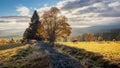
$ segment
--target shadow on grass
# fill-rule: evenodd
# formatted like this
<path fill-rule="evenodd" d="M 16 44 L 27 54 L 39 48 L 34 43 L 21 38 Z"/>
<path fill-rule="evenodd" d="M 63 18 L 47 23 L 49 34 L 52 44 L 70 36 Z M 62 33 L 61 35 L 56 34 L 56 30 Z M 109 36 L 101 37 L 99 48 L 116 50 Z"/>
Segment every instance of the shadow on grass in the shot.
<path fill-rule="evenodd" d="M 9 60 L 6 61 L 0 62 L 0 68 L 16 68 L 16 67 L 18 68 L 21 68 L 16 66 L 20 66 L 21 64 L 23 64 L 24 61 L 26 60 L 24 58 L 29 55 L 28 54 L 30 54 L 31 51 L 30 48 L 27 48 L 25 49 L 23 48 L 23 49 L 18 49 L 18 52 L 17 51 L 16 54 L 11 56 L 11 58 L 8 58 Z M 16 45 L 15 44 L 12 46 L 12 44 L 11 45 L 8 45 L 8 46 L 11 46 L 7 48 L 5 48 L 3 49 L 4 51 L 5 49 L 10 49 L 10 48 L 20 47 L 21 45 L 20 44 Z M 7 45 L 6 45 L 7 46 Z M 10 55 L 11 55 L 11 54 Z"/>
<path fill-rule="evenodd" d="M 107 60 L 103 59 L 103 56 L 100 54 L 87 51 L 83 49 L 79 49 L 72 47 L 67 46 L 59 44 L 54 45 L 53 47 L 57 52 L 62 54 L 63 55 L 69 56 L 69 58 L 72 58 L 81 63 L 82 63 L 83 66 L 85 66 L 85 68 L 120 68 L 118 65 L 119 64 L 114 64 Z M 38 68 L 44 68 L 47 66 L 51 66 L 49 64 L 51 63 L 46 63 L 49 61 L 50 57 L 50 56 L 46 54 L 47 55 L 43 56 L 45 53 L 43 52 L 43 53 L 39 55 L 39 53 L 32 54 L 31 58 L 30 56 L 29 59 L 34 59 L 30 61 L 25 60 L 27 59 L 26 58 L 29 54 L 33 53 L 31 52 L 36 50 L 31 50 L 34 48 L 29 47 L 25 49 L 21 49 L 16 55 L 10 57 L 13 57 L 7 61 L 6 61 L 2 63 L 0 63 L 0 66 L 4 66 L 2 67 L 0 67 L 1 68 L 35 68 L 33 67 Z M 49 52 L 53 52 L 51 51 L 53 50 L 49 51 Z M 53 67 L 49 67 L 47 68 L 51 68 Z M 40 50 L 44 51 L 42 49 Z M 36 57 L 35 58 L 35 59 L 32 58 Z M 43 67 L 44 65 L 45 67 Z"/>
<path fill-rule="evenodd" d="M 49 61 L 48 63 L 50 56 L 49 55 L 45 53 L 43 54 L 39 53 L 39 49 L 38 51 L 39 47 L 32 45 L 31 45 L 26 48 L 20 49 L 15 55 L 11 56 L 11 59 L 10 57 L 8 61 L 0 62 L 0 68 L 51 68 L 50 65 Z"/>
<path fill-rule="evenodd" d="M 70 57 L 75 59 L 75 60 L 80 62 L 80 64 L 81 62 L 84 67 L 85 65 L 85 68 L 120 68 L 120 64 L 112 63 L 110 63 L 112 62 L 105 59 L 104 60 L 102 55 L 98 53 L 94 53 L 89 51 L 87 51 L 84 49 L 80 49 L 72 47 L 67 46 L 62 44 L 57 44 L 52 47 L 57 51 L 61 53 L 69 56 Z"/>
<path fill-rule="evenodd" d="M 11 44 L 6 44 L 0 45 L 0 51 L 3 50 L 9 49 L 22 46 L 23 45 L 25 44 L 22 44 L 18 43 L 20 44 L 16 43 L 17 44 L 13 43 L 9 43 Z"/>

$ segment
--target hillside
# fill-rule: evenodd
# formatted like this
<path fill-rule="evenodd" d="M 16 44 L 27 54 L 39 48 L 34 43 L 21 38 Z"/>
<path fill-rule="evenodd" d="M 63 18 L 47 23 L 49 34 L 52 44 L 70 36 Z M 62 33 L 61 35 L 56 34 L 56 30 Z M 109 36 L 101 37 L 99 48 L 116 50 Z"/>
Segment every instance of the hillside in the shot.
<path fill-rule="evenodd" d="M 75 36 L 80 35 L 86 33 L 96 33 L 94 34 L 98 33 L 109 32 L 111 30 L 113 30 L 120 29 L 120 23 L 112 23 L 110 24 L 104 25 L 100 25 L 88 27 L 80 28 L 72 28 L 72 32 L 71 36 Z"/>

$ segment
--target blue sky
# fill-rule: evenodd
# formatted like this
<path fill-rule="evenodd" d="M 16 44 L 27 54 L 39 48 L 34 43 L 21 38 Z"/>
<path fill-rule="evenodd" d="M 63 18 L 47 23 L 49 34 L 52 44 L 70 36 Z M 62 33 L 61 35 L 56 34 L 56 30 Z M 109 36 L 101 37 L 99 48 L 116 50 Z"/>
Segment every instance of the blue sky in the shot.
<path fill-rule="evenodd" d="M 19 14 L 20 13 L 16 11 L 17 7 L 21 6 L 25 6 L 30 9 L 31 8 L 38 8 L 42 7 L 46 4 L 49 6 L 54 5 L 60 0 L 1 0 L 0 3 L 0 16 L 14 16 Z M 31 9 L 31 13 L 33 10 L 35 9 Z"/>
<path fill-rule="evenodd" d="M 68 22 L 71 26 L 73 28 L 80 28 L 91 27 L 101 25 L 111 25 L 120 24 L 120 0 L 1 0 L 0 3 L 0 36 L 4 36 L 11 35 L 8 33 L 13 32 L 14 34 L 18 34 L 23 33 L 26 28 L 27 28 L 30 21 L 30 18 L 34 10 L 37 10 L 39 15 L 41 16 L 44 11 L 49 10 L 53 5 L 61 10 L 61 14 L 66 16 L 68 18 Z M 6 26 L 7 24 L 7 28 Z"/>

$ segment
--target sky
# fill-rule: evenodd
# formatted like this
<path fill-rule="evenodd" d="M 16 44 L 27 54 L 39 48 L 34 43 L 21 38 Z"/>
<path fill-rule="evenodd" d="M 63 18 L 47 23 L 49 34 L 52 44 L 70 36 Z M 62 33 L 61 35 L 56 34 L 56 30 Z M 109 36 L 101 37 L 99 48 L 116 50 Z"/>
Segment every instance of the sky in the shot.
<path fill-rule="evenodd" d="M 120 25 L 120 0 L 1 0 L 0 3 L 0 36 L 7 34 L 9 32 L 13 33 L 11 30 L 15 30 L 13 32 L 15 33 L 19 33 L 20 31 L 23 32 L 28 26 L 29 21 L 30 23 L 30 18 L 34 10 L 37 10 L 40 16 L 41 16 L 44 11 L 49 10 L 52 6 L 59 8 L 61 10 L 61 14 L 66 16 L 67 17 L 69 21 L 68 22 L 70 23 L 71 27 L 76 28 L 81 28 L 90 27 L 98 25 L 102 25 L 117 24 L 119 23 Z M 5 33 L 2 33 L 2 31 L 5 31 Z M 7 24 L 7 28 L 6 26 Z"/>
<path fill-rule="evenodd" d="M 0 3 L 0 9 L 1 7 L 0 12 L 0 16 L 14 16 L 19 15 L 19 12 L 17 10 L 18 8 L 23 7 L 23 9 L 26 9 L 27 11 L 27 9 L 32 11 L 29 12 L 33 12 L 33 11 L 35 8 L 39 8 L 43 7 L 47 4 L 48 6 L 48 3 L 50 7 L 50 5 L 54 5 L 60 0 L 1 0 Z"/>

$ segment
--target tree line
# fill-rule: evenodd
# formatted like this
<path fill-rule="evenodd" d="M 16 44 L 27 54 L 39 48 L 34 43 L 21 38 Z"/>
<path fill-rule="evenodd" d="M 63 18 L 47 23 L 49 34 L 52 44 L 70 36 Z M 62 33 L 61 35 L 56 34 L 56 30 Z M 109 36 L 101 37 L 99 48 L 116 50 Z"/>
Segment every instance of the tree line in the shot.
<path fill-rule="evenodd" d="M 82 41 L 120 41 L 120 29 L 113 29 L 111 30 L 106 32 L 91 34 L 93 33 L 85 33 L 81 35 L 75 37 L 75 36 L 67 38 L 67 41 L 75 41 L 73 40 Z M 65 39 L 64 41 L 66 41 Z"/>
<path fill-rule="evenodd" d="M 71 41 L 71 42 L 75 41 L 75 40 L 79 42 L 86 41 L 88 42 L 93 41 L 103 41 L 104 39 L 102 35 L 95 36 L 95 35 L 90 33 L 87 33 L 74 37 L 73 36 L 68 38 L 67 41 Z"/>
<path fill-rule="evenodd" d="M 109 31 L 105 32 L 101 33 L 101 34 L 103 36 L 104 40 L 109 41 L 120 41 L 120 29 L 112 29 Z M 99 35 L 100 33 L 98 33 L 94 35 L 97 35 L 95 36 Z"/>

